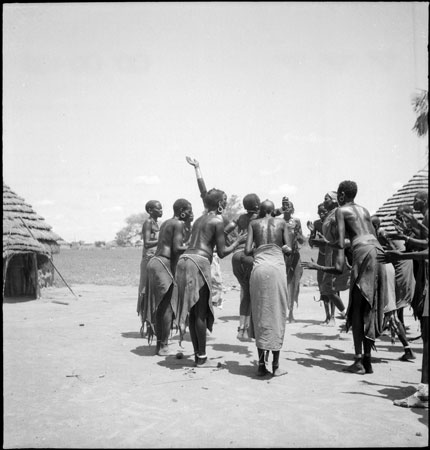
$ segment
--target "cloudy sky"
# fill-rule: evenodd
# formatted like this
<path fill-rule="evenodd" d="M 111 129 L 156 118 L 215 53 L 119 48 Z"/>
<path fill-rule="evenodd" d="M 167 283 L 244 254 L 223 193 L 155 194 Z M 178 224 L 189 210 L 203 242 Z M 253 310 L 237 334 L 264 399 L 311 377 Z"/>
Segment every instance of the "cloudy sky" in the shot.
<path fill-rule="evenodd" d="M 3 181 L 37 211 L 65 240 L 112 240 L 131 214 L 143 212 L 145 203 L 152 198 L 162 201 L 165 219 L 172 216 L 172 203 L 181 196 L 192 201 L 196 217 L 203 211 L 192 167 L 186 163 L 185 155 L 198 158 L 208 188 L 216 187 L 241 198 L 252 191 L 279 204 L 283 195 L 289 195 L 301 220 L 316 219 L 317 204 L 345 178 L 358 183 L 357 202 L 373 212 L 427 163 L 427 139 L 419 139 L 412 131 L 415 119 L 411 103 L 412 94 L 428 87 L 428 4 L 424 2 L 316 2 L 184 3 L 119 3 L 3 4 Z"/>

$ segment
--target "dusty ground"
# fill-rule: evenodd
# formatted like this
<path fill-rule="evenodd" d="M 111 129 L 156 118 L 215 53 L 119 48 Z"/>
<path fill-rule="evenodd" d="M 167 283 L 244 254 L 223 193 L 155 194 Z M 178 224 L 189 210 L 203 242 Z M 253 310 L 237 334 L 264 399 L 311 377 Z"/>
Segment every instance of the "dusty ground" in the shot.
<path fill-rule="evenodd" d="M 3 304 L 4 406 L 4 448 L 114 448 L 329 447 L 399 447 L 426 446 L 428 442 L 428 410 L 395 408 L 392 401 L 414 392 L 420 378 L 422 340 L 411 343 L 418 357 L 415 362 L 400 362 L 397 358 L 403 354 L 400 343 L 391 344 L 388 335 L 379 340 L 374 360 L 374 375 L 345 374 L 341 369 L 351 362 L 353 354 L 352 335 L 340 332 L 340 318 L 335 329 L 320 326 L 325 310 L 312 298 L 318 294 L 315 287 L 302 287 L 295 324 L 288 324 L 280 364 L 290 372 L 279 378 L 260 379 L 256 377 L 256 351 L 254 342 L 245 343 L 237 341 L 239 291 L 229 290 L 222 310 L 217 309 L 214 330 L 208 341 L 208 354 L 214 361 L 223 363 L 222 369 L 195 369 L 191 359 L 192 347 L 189 339 L 184 342 L 185 359 L 153 356 L 154 346 L 149 347 L 139 334 L 140 321 L 135 314 L 136 287 L 79 285 L 72 288 L 79 297 L 75 299 L 67 288 L 45 289 L 38 300 Z M 406 323 L 410 325 L 410 336 L 417 336 L 417 324 L 407 310 Z M 172 347 L 179 348 L 176 337 Z"/>

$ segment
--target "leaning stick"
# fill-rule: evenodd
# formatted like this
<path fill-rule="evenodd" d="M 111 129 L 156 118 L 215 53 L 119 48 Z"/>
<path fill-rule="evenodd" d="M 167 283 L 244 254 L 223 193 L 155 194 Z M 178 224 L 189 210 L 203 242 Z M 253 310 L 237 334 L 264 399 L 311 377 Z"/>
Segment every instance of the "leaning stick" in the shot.
<path fill-rule="evenodd" d="M 64 279 L 63 277 L 54 264 L 52 257 L 49 257 L 49 259 L 52 265 L 57 272 L 60 277 L 65 284 L 71 292 L 76 298 L 78 298 L 71 288 Z M 37 241 L 37 240 L 31 231 L 22 218 L 23 217 L 19 217 L 22 222 L 33 238 L 34 239 Z"/>

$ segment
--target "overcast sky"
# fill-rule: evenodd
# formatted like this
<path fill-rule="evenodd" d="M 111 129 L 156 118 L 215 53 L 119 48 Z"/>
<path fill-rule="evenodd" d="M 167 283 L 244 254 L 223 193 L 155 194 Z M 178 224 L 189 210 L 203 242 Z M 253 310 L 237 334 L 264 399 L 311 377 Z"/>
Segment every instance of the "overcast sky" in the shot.
<path fill-rule="evenodd" d="M 112 240 L 125 223 L 126 216 L 144 211 L 144 204 L 151 199 L 161 200 L 165 219 L 172 217 L 172 203 L 183 196 L 192 202 L 196 218 L 203 212 L 193 168 L 184 161 L 187 154 L 198 159 L 208 188 L 215 187 L 242 197 L 251 191 L 280 205 L 282 195 L 289 195 L 302 222 L 317 219 L 316 210 L 328 190 L 335 190 L 341 180 L 350 179 L 358 182 L 357 202 L 374 212 L 419 170 L 427 165 L 428 140 L 417 137 L 412 130 L 415 120 L 410 98 L 418 89 L 428 89 L 428 2 L 320 2 L 185 3 L 115 3 L 3 4 L 3 181 L 28 202 L 64 240 Z"/>

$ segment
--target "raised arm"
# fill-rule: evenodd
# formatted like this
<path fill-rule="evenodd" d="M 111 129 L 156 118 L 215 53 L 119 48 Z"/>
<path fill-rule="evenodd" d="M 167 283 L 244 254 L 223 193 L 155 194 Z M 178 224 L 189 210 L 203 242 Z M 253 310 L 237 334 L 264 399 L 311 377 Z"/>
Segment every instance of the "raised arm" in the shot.
<path fill-rule="evenodd" d="M 198 186 L 202 200 L 203 198 L 203 201 L 207 193 L 207 189 L 204 181 L 202 175 L 200 168 L 199 163 L 196 159 L 191 158 L 187 156 L 186 159 L 188 163 L 194 167 L 197 180 Z"/>

